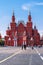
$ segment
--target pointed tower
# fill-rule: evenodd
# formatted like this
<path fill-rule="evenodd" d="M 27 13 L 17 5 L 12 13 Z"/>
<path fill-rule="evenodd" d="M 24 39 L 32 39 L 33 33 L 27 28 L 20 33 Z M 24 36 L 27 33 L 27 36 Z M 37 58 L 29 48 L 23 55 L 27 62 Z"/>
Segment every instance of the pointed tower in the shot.
<path fill-rule="evenodd" d="M 28 20 L 27 25 L 27 32 L 30 37 L 32 36 L 32 22 L 31 18 L 32 20 L 31 13 L 29 10 Z"/>
<path fill-rule="evenodd" d="M 13 10 L 12 21 L 13 22 L 15 22 L 15 17 L 14 12 Z"/>
<path fill-rule="evenodd" d="M 29 22 L 31 22 L 31 12 L 29 10 L 28 21 Z"/>
<path fill-rule="evenodd" d="M 32 20 L 30 19 L 32 19 L 30 10 L 29 12 L 28 19 L 27 26 L 28 28 L 32 28 Z"/>
<path fill-rule="evenodd" d="M 36 35 L 38 31 L 36 27 L 36 24 L 34 27 L 34 35 Z"/>
<path fill-rule="evenodd" d="M 34 27 L 34 30 L 36 30 L 36 24 Z"/>
<path fill-rule="evenodd" d="M 15 19 L 14 11 L 13 10 L 12 20 L 10 24 L 11 30 L 14 30 L 16 28 L 16 24 Z"/>
<path fill-rule="evenodd" d="M 9 30 L 10 28 L 8 25 L 7 29 Z"/>
<path fill-rule="evenodd" d="M 37 29 L 35 24 L 34 29 L 34 37 L 35 45 L 39 45 L 40 43 L 40 34 L 39 34 Z"/>
<path fill-rule="evenodd" d="M 10 27 L 8 25 L 6 32 L 7 35 L 9 36 Z"/>

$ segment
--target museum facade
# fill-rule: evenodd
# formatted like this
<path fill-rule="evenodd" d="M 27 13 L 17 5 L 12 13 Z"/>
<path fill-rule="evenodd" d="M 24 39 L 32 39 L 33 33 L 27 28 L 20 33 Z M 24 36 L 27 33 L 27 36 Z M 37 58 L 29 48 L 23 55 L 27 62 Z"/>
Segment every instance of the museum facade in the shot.
<path fill-rule="evenodd" d="M 28 20 L 25 25 L 24 21 L 20 21 L 17 23 L 16 24 L 16 19 L 13 11 L 12 20 L 10 23 L 10 27 L 8 27 L 8 29 L 6 31 L 6 36 L 3 38 L 5 38 L 4 42 L 5 40 L 5 45 L 10 46 L 20 46 L 24 44 L 32 46 L 30 45 L 39 45 L 40 43 L 40 35 L 35 25 L 33 29 L 33 24 L 32 19 L 30 11 L 27 19 L 28 19 Z"/>

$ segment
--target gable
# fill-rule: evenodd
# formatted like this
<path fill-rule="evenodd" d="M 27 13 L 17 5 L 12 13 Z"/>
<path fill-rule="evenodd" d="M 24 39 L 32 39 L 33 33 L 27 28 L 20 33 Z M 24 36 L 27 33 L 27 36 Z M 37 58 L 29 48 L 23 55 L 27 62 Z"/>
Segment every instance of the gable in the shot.
<path fill-rule="evenodd" d="M 24 29 L 24 24 L 22 22 L 17 26 L 21 28 L 23 27 Z"/>
<path fill-rule="evenodd" d="M 25 30 L 26 30 L 24 25 L 21 23 L 20 23 L 17 28 L 18 30 L 19 36 L 21 33 L 22 35 Z"/>

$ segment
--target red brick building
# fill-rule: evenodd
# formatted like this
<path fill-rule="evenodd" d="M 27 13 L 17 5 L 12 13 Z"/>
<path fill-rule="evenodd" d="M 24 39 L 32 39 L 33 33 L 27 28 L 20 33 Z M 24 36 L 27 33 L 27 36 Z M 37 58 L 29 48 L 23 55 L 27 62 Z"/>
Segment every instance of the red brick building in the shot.
<path fill-rule="evenodd" d="M 9 26 L 8 29 L 6 31 L 5 41 L 5 45 L 12 46 L 21 46 L 22 44 L 31 45 L 39 45 L 40 43 L 40 35 L 37 29 L 36 30 L 36 26 L 35 25 L 33 29 L 32 17 L 31 19 L 31 13 L 29 13 L 27 20 L 28 18 L 28 20 L 25 26 L 24 21 L 19 21 L 18 25 L 15 20 L 16 19 L 14 14 L 13 12 L 12 20 L 10 24 L 10 28 Z"/>

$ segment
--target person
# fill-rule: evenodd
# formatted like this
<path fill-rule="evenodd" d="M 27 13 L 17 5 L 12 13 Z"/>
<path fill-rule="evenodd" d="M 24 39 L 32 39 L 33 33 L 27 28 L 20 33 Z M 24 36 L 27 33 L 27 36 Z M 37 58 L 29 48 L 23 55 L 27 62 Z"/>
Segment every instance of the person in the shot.
<path fill-rule="evenodd" d="M 24 48 L 26 51 L 26 40 L 24 44 Z"/>
<path fill-rule="evenodd" d="M 26 51 L 26 45 L 25 44 L 23 45 L 22 43 L 22 50 L 25 49 Z"/>
<path fill-rule="evenodd" d="M 23 40 L 22 49 L 23 50 L 25 46 L 24 47 L 24 42 Z"/>
<path fill-rule="evenodd" d="M 26 45 L 24 45 L 24 49 L 26 50 Z"/>
<path fill-rule="evenodd" d="M 32 45 L 32 51 L 34 49 Z"/>

